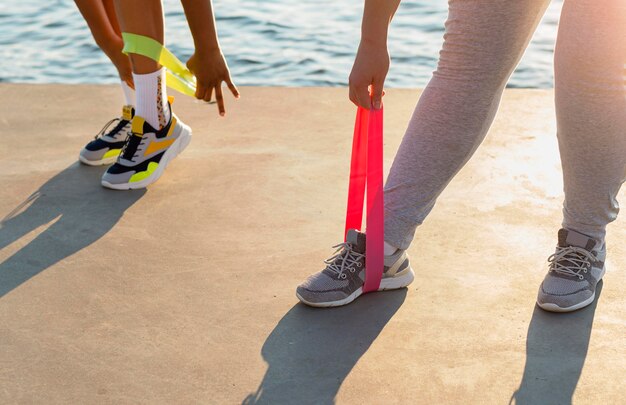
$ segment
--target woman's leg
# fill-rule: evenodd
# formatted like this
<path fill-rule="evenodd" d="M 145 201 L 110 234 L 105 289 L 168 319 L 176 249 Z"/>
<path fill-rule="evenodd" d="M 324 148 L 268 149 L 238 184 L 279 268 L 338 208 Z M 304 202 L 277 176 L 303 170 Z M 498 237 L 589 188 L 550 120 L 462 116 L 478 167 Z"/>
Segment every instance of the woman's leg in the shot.
<path fill-rule="evenodd" d="M 123 71 L 118 66 L 118 70 L 121 80 L 121 85 L 124 95 L 126 105 L 135 106 L 135 98 L 134 85 L 132 75 L 132 71 L 129 57 L 121 52 Z M 110 24 L 113 30 L 119 39 L 120 43 L 124 43 L 121 36 L 121 28 L 118 20 L 114 2 L 113 0 L 103 0 L 104 8 Z"/>
<path fill-rule="evenodd" d="M 116 163 L 104 173 L 101 183 L 104 187 L 121 190 L 144 188 L 158 180 L 170 162 L 184 150 L 191 140 L 191 129 L 171 113 L 166 91 L 165 69 L 152 59 L 136 54 L 130 54 L 136 95 L 135 114 L 132 119 L 131 134 L 126 142 Z M 163 44 L 164 34 L 162 5 L 160 0 L 116 0 L 116 8 L 122 30 L 126 32 L 149 37 Z"/>
<path fill-rule="evenodd" d="M 101 49 L 109 58 L 118 71 L 125 97 L 125 104 L 129 104 L 134 105 L 132 90 L 133 84 L 131 67 L 129 58 L 122 53 L 123 44 L 120 29 L 114 9 L 113 0 L 104 0 L 100 1 L 86 0 L 75 0 L 76 4 L 88 25 L 97 44 Z"/>
<path fill-rule="evenodd" d="M 559 30 L 555 58 L 555 79 L 558 137 L 563 169 L 565 194 L 563 227 L 582 233 L 603 243 L 606 225 L 617 217 L 619 208 L 616 197 L 621 185 L 626 178 L 626 2 L 622 0 L 567 0 L 564 4 Z"/>
<path fill-rule="evenodd" d="M 79 154 L 79 160 L 88 165 L 104 165 L 112 163 L 116 160 L 118 155 L 126 140 L 130 130 L 130 121 L 132 117 L 132 108 L 135 104 L 135 98 L 131 66 L 128 56 L 122 53 L 123 43 L 119 26 L 113 6 L 113 0 L 74 0 L 88 25 L 97 44 L 108 57 L 117 69 L 123 94 L 122 115 L 116 120 L 110 120 L 100 132 L 97 137 L 82 148 Z"/>
<path fill-rule="evenodd" d="M 405 249 L 411 244 L 417 225 L 421 224 L 434 205 L 436 199 L 453 177 L 467 162 L 484 138 L 495 116 L 503 90 L 509 77 L 518 63 L 550 0 L 451 0 L 443 45 L 437 70 L 421 96 L 393 164 L 385 188 L 386 241 L 394 247 Z"/>
<path fill-rule="evenodd" d="M 606 251 L 604 241 L 606 225 L 616 218 L 618 211 L 617 194 L 626 176 L 626 94 L 624 72 L 626 61 L 626 4 L 621 0 L 566 0 L 562 12 L 555 55 L 555 82 L 558 138 L 563 170 L 565 195 L 563 229 L 558 232 L 558 247 L 550 260 L 550 268 L 539 289 L 536 303 L 545 310 L 559 312 L 570 312 L 589 305 L 595 300 L 597 284 L 604 275 Z"/>
<path fill-rule="evenodd" d="M 166 126 L 169 121 L 170 115 L 165 84 L 165 72 L 159 64 L 150 58 L 135 54 L 130 55 L 136 94 L 136 103 L 135 114 L 146 120 L 151 126 L 157 130 Z M 135 0 L 131 1 L 117 0 L 115 4 L 122 31 L 145 36 L 152 38 L 163 44 L 164 40 L 164 24 L 161 0 Z"/>

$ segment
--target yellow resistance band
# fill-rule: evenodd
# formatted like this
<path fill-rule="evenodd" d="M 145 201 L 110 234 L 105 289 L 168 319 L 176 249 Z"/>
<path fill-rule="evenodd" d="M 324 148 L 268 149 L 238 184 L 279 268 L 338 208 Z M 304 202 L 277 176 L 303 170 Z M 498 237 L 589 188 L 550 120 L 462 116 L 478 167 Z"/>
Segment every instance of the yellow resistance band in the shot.
<path fill-rule="evenodd" d="M 124 45 L 122 52 L 126 54 L 132 53 L 147 57 L 157 62 L 166 68 L 166 82 L 167 86 L 184 94 L 195 97 L 196 87 L 196 81 L 195 77 L 180 60 L 161 44 L 157 41 L 151 38 L 145 36 L 124 32 L 122 34 Z"/>

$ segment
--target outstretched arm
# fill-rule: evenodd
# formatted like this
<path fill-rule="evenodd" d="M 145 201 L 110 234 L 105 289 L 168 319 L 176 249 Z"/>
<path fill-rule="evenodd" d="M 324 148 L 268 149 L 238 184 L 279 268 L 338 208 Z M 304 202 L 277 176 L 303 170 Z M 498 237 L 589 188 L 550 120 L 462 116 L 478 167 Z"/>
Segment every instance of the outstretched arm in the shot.
<path fill-rule="evenodd" d="M 400 3 L 400 0 L 365 0 L 361 31 L 361 40 L 349 80 L 349 98 L 355 105 L 370 109 L 372 102 L 375 109 L 379 109 L 382 104 L 382 98 L 385 79 L 389 69 L 390 60 L 387 48 L 387 37 L 389 25 Z"/>
<path fill-rule="evenodd" d="M 194 41 L 195 47 L 195 52 L 186 64 L 196 77 L 197 81 L 196 97 L 210 102 L 214 91 L 220 115 L 225 115 L 225 109 L 221 85 L 224 81 L 234 96 L 238 99 L 239 93 L 231 78 L 225 58 L 221 51 L 218 38 L 211 0 L 181 0 Z"/>

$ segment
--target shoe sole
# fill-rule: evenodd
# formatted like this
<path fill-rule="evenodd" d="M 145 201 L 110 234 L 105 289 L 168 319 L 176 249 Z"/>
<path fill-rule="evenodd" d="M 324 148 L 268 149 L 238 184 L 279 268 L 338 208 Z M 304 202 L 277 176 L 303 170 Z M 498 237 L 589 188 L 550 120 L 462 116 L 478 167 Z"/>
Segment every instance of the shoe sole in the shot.
<path fill-rule="evenodd" d="M 400 276 L 390 278 L 382 279 L 378 291 L 382 291 L 403 288 L 411 284 L 415 277 L 414 271 L 409 265 L 408 272 Z M 304 304 L 314 307 L 336 307 L 346 305 L 350 303 L 363 294 L 361 287 L 342 300 L 327 302 L 311 302 L 307 301 L 296 292 L 297 298 Z"/>
<path fill-rule="evenodd" d="M 568 312 L 572 312 L 585 307 L 589 305 L 595 301 L 595 290 L 591 297 L 581 302 L 569 307 L 561 307 L 553 303 L 539 303 L 537 300 L 537 305 L 544 310 L 551 312 L 563 313 Z M 598 280 L 598 284 L 601 281 L 606 271 L 606 265 L 602 271 Z"/>
<path fill-rule="evenodd" d="M 181 127 L 180 134 L 176 140 L 167 150 L 164 154 L 156 170 L 148 177 L 138 182 L 128 183 L 113 184 L 103 180 L 101 183 L 104 187 L 117 190 L 124 190 L 145 188 L 159 179 L 165 170 L 171 160 L 178 156 L 189 144 L 191 141 L 192 133 L 191 128 L 179 121 Z"/>
<path fill-rule="evenodd" d="M 108 165 L 112 164 L 117 160 L 117 156 L 95 161 L 91 160 L 91 161 L 85 158 L 81 155 L 80 154 L 78 158 L 81 163 L 82 163 L 86 165 L 93 166 L 97 166 Z"/>

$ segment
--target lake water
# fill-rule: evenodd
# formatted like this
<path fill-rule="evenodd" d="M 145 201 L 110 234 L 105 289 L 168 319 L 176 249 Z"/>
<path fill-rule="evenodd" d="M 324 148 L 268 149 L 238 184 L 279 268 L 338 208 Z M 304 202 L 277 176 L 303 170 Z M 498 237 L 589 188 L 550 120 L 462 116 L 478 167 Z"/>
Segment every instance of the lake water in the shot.
<path fill-rule="evenodd" d="M 235 81 L 239 85 L 301 86 L 345 86 L 358 43 L 363 0 L 214 0 L 221 43 Z M 37 83 L 118 83 L 115 69 L 95 44 L 83 19 L 72 1 L 0 0 L 0 81 Z M 386 82 L 388 87 L 424 87 L 434 69 L 443 37 L 447 6 L 446 0 L 406 0 L 401 5 L 392 25 L 389 43 L 393 63 Z M 544 88 L 553 86 L 552 62 L 554 41 L 562 0 L 555 0 L 550 7 L 520 65 L 509 83 L 509 87 Z M 194 50 L 180 1 L 165 0 L 166 44 L 180 59 L 186 60 Z"/>

